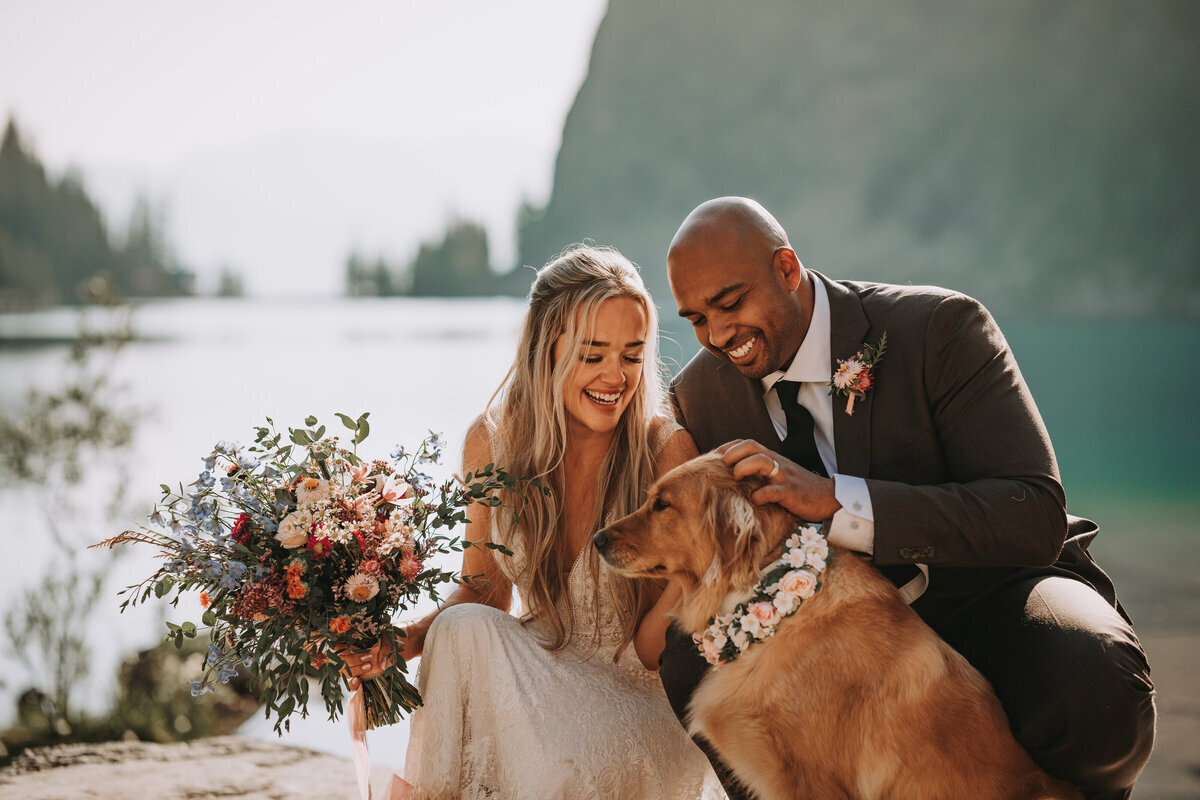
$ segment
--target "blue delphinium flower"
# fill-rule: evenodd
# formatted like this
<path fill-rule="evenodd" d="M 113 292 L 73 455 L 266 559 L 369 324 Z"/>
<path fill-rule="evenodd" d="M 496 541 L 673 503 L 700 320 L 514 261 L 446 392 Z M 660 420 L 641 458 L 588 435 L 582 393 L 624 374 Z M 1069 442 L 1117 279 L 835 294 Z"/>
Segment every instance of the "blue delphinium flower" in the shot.
<path fill-rule="evenodd" d="M 399 462 L 408 455 L 404 445 L 400 445 L 390 454 L 390 458 L 395 462 Z"/>
<path fill-rule="evenodd" d="M 223 655 L 219 647 L 210 643 L 208 647 L 208 655 L 205 663 L 211 665 L 216 663 L 221 659 Z"/>
<path fill-rule="evenodd" d="M 226 667 L 220 669 L 218 678 L 221 684 L 227 684 L 231 679 L 237 675 L 237 671 L 238 670 Z"/>
<path fill-rule="evenodd" d="M 197 696 L 213 692 L 214 690 L 212 686 L 207 684 L 201 679 L 197 679 L 186 683 L 186 685 L 190 688 L 192 696 Z"/>

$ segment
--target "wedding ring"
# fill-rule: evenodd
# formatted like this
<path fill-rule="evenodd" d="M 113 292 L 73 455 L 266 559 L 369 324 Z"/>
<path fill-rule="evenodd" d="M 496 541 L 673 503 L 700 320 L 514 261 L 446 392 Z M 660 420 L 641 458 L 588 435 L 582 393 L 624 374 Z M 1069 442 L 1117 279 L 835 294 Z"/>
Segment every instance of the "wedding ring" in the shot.
<path fill-rule="evenodd" d="M 773 479 L 779 472 L 779 465 L 778 460 L 772 459 L 773 467 L 771 471 L 766 475 L 767 480 Z"/>

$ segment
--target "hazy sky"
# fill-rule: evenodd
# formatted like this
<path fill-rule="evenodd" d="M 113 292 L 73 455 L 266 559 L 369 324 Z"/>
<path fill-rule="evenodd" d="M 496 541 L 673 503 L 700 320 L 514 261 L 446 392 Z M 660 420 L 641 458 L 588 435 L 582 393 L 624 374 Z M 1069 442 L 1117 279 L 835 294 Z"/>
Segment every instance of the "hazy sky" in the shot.
<path fill-rule="evenodd" d="M 394 140 L 423 139 L 484 129 L 554 149 L 566 113 L 583 76 L 604 0 L 386 0 L 338 2 L 275 0 L 183 2 L 179 0 L 0 0 L 0 110 L 15 114 L 34 139 L 39 154 L 48 162 L 122 162 L 161 166 L 194 153 L 281 132 L 301 130 Z"/>
<path fill-rule="evenodd" d="M 136 194 L 145 193 L 166 208 L 169 237 L 206 290 L 223 264 L 243 272 L 251 293 L 340 292 L 344 258 L 352 247 L 401 263 L 457 214 L 481 221 L 492 235 L 493 263 L 502 270 L 514 263 L 513 220 L 521 199 L 546 200 L 563 123 L 586 72 L 593 40 L 606 0 L 326 0 L 207 0 L 0 0 L 0 115 L 14 115 L 34 151 L 57 174 L 71 164 L 81 169 L 88 189 L 118 230 Z"/>

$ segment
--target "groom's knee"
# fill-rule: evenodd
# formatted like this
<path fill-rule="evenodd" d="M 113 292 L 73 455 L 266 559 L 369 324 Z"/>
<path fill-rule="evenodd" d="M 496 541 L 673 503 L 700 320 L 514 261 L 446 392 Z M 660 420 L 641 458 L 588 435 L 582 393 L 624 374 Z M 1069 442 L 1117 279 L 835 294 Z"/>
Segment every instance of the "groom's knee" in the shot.
<path fill-rule="evenodd" d="M 1144 653 L 1130 626 L 1105 600 L 1084 583 L 1063 577 L 1044 577 L 1014 586 L 980 604 L 970 632 L 949 632 L 948 638 L 990 680 L 1009 717 L 1016 738 L 1048 773 L 1081 787 L 1088 795 L 1122 797 L 1145 765 L 1153 745 L 1155 724 L 1154 691 Z"/>

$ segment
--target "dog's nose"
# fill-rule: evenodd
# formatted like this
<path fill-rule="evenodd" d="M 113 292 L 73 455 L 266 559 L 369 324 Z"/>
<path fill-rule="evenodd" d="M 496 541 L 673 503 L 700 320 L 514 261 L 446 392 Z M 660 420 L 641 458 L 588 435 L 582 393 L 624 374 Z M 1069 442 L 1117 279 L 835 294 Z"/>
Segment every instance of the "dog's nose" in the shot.
<path fill-rule="evenodd" d="M 593 534 L 593 543 L 598 550 L 602 551 L 607 547 L 611 540 L 607 530 L 603 529 Z"/>

